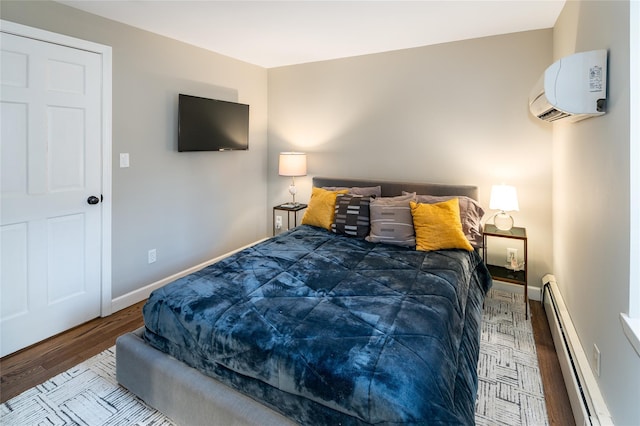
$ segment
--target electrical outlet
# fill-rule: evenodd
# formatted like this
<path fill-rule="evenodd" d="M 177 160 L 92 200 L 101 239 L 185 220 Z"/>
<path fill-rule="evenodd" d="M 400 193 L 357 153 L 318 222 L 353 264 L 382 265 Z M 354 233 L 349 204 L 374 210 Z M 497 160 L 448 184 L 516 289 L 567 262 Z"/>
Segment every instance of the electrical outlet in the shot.
<path fill-rule="evenodd" d="M 157 258 L 157 256 L 156 249 L 152 249 L 148 251 L 148 263 L 150 264 L 156 262 Z"/>
<path fill-rule="evenodd" d="M 601 354 L 596 344 L 593 345 L 592 361 L 594 370 L 597 376 L 600 377 L 600 376 Z"/>
<path fill-rule="evenodd" d="M 279 230 L 280 229 L 282 228 L 282 216 L 276 216 L 275 219 L 275 228 Z"/>
<path fill-rule="evenodd" d="M 508 264 L 510 264 L 512 260 L 513 259 L 515 259 L 517 262 L 518 257 L 518 253 L 517 255 L 518 250 L 515 248 L 507 248 L 507 256 L 506 260 Z"/>

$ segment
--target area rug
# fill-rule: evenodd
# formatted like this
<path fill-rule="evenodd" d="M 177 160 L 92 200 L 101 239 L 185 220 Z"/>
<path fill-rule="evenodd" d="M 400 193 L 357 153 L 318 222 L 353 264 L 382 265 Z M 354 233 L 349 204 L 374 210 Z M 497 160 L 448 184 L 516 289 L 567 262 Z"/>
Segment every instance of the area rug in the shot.
<path fill-rule="evenodd" d="M 548 425 L 541 379 L 538 367 L 535 344 L 530 321 L 525 319 L 523 295 L 492 289 L 485 300 L 478 369 L 479 381 L 476 409 L 476 425 Z M 85 425 L 89 426 L 108 425 L 174 425 L 172 421 L 117 384 L 115 376 L 115 346 L 4 403 L 0 407 L 0 425 Z"/>
<path fill-rule="evenodd" d="M 476 402 L 476 425 L 549 425 L 531 321 L 525 318 L 524 295 L 492 289 L 485 300 L 478 367 L 478 396 Z"/>

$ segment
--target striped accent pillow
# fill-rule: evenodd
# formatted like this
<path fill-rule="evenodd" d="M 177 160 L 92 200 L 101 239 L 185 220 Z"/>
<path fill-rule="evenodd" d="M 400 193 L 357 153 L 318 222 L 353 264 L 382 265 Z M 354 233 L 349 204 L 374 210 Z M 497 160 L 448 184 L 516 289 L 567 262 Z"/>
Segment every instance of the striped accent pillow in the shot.
<path fill-rule="evenodd" d="M 331 226 L 332 232 L 352 237 L 365 238 L 369 233 L 370 226 L 369 219 L 369 208 L 371 197 L 358 195 L 346 194 L 338 194 L 336 199 L 334 220 Z"/>
<path fill-rule="evenodd" d="M 379 243 L 384 243 L 408 247 L 415 247 L 416 243 L 415 234 L 410 206 L 410 202 L 415 197 L 415 193 L 411 193 L 406 195 L 394 197 L 385 197 L 373 200 L 370 206 L 370 218 L 371 228 L 370 233 L 366 240 L 370 242 Z"/>

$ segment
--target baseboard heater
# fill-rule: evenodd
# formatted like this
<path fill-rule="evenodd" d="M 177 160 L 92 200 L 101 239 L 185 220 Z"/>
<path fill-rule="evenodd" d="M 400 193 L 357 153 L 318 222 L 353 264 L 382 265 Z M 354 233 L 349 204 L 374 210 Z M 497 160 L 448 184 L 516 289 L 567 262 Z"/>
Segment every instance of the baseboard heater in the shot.
<path fill-rule="evenodd" d="M 572 409 L 576 425 L 583 426 L 613 425 L 613 423 L 592 370 L 589 364 L 557 285 L 555 276 L 548 274 L 542 278 L 543 287 L 542 294 L 542 301 L 548 320 Z"/>

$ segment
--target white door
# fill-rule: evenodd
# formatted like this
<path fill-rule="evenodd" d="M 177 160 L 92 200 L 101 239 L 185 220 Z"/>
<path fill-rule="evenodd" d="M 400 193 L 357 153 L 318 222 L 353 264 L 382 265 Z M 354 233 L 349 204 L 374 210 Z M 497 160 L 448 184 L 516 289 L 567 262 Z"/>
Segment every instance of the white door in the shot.
<path fill-rule="evenodd" d="M 102 183 L 101 132 L 101 59 L 99 54 L 9 34 L 1 33 L 0 114 L 1 160 L 0 187 L 1 192 L 0 291 L 0 357 L 8 354 L 96 317 L 101 314 L 101 204 L 88 204 L 88 198 L 95 197 L 91 202 L 100 201 Z"/>

